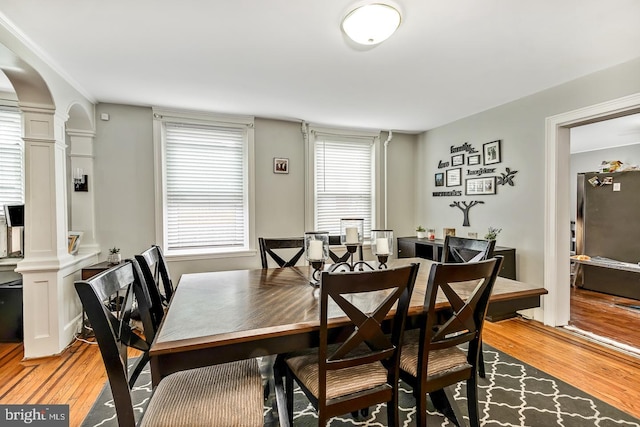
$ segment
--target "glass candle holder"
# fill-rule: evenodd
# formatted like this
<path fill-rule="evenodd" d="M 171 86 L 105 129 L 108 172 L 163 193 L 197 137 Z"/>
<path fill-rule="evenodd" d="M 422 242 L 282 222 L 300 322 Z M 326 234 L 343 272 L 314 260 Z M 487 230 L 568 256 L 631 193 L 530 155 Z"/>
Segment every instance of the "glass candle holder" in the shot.
<path fill-rule="evenodd" d="M 311 284 L 314 285 L 319 285 L 320 274 L 324 266 L 325 261 L 329 256 L 329 232 L 306 232 L 304 238 L 305 259 L 311 264 L 313 270 Z"/>
<path fill-rule="evenodd" d="M 363 244 L 364 232 L 364 219 L 360 218 L 346 218 L 340 220 L 341 240 L 341 244 L 347 246 L 360 246 Z"/>
<path fill-rule="evenodd" d="M 393 230 L 371 230 L 371 248 L 373 255 L 377 257 L 380 264 L 379 268 L 385 267 L 389 257 L 393 252 Z"/>

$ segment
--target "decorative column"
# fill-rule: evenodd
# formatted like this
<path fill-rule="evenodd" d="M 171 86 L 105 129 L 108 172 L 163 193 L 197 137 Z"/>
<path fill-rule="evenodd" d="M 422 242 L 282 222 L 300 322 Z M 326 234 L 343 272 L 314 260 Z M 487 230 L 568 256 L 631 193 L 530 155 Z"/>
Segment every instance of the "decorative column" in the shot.
<path fill-rule="evenodd" d="M 73 338 L 76 328 L 74 314 L 69 314 L 78 310 L 73 287 L 73 277 L 67 272 L 65 281 L 65 269 L 72 265 L 73 259 L 67 252 L 67 218 L 64 128 L 66 118 L 56 114 L 54 109 L 38 105 L 20 103 L 23 116 L 23 137 L 25 144 L 25 242 L 24 259 L 18 263 L 16 271 L 23 275 L 24 346 L 25 358 L 40 357 L 60 353 Z"/>

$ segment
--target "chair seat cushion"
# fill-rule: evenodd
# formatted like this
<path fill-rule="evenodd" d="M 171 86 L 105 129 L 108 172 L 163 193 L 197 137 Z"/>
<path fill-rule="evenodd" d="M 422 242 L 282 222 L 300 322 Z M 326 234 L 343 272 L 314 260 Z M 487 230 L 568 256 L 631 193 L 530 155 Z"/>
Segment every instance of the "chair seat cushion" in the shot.
<path fill-rule="evenodd" d="M 466 353 L 455 346 L 449 348 L 432 351 L 429 356 L 427 371 L 428 378 L 437 376 L 455 371 L 467 369 L 472 367 L 467 361 Z M 400 357 L 400 369 L 417 378 L 418 361 L 420 330 L 407 330 L 404 335 L 403 344 Z"/>
<path fill-rule="evenodd" d="M 258 364 L 256 359 L 240 361 L 177 372 L 166 377 L 157 386 L 144 414 L 141 426 L 157 427 L 162 426 L 172 427 L 217 426 L 263 426 L 263 388 Z"/>
<path fill-rule="evenodd" d="M 387 378 L 388 370 L 379 362 L 375 362 L 369 364 L 356 366 L 348 368 L 327 371 L 326 388 L 327 386 L 326 399 L 333 399 L 341 396 L 345 396 L 359 391 L 368 390 L 387 383 Z M 306 388 L 318 399 L 319 393 L 319 375 L 318 354 L 316 350 L 311 352 L 295 353 L 285 359 L 286 363 L 291 371 Z"/>

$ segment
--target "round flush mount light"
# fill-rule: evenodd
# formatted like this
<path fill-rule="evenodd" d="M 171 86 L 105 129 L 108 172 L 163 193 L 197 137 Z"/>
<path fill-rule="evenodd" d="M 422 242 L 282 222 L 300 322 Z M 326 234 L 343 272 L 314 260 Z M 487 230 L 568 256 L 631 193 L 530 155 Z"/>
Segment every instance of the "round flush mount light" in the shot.
<path fill-rule="evenodd" d="M 390 37 L 396 31 L 400 24 L 401 20 L 400 12 L 394 7 L 387 4 L 379 3 L 373 3 L 361 6 L 354 9 L 345 16 L 342 23 L 342 29 L 354 42 L 364 45 L 373 45 L 378 44 Z"/>

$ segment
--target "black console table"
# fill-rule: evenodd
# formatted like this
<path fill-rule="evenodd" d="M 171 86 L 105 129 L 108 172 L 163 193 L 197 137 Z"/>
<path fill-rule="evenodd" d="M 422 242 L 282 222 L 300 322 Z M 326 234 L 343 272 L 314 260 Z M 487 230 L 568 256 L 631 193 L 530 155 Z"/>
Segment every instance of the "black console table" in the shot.
<path fill-rule="evenodd" d="M 430 240 L 425 238 L 409 237 L 397 237 L 398 258 L 409 258 L 418 257 L 436 261 L 440 261 L 442 258 L 444 239 L 438 239 Z M 494 255 L 500 255 L 504 257 L 502 267 L 499 276 L 511 279 L 516 280 L 516 271 L 515 248 L 496 246 L 494 250 Z"/>
<path fill-rule="evenodd" d="M 22 275 L 11 271 L 0 271 L 0 342 L 23 342 L 23 296 Z"/>

